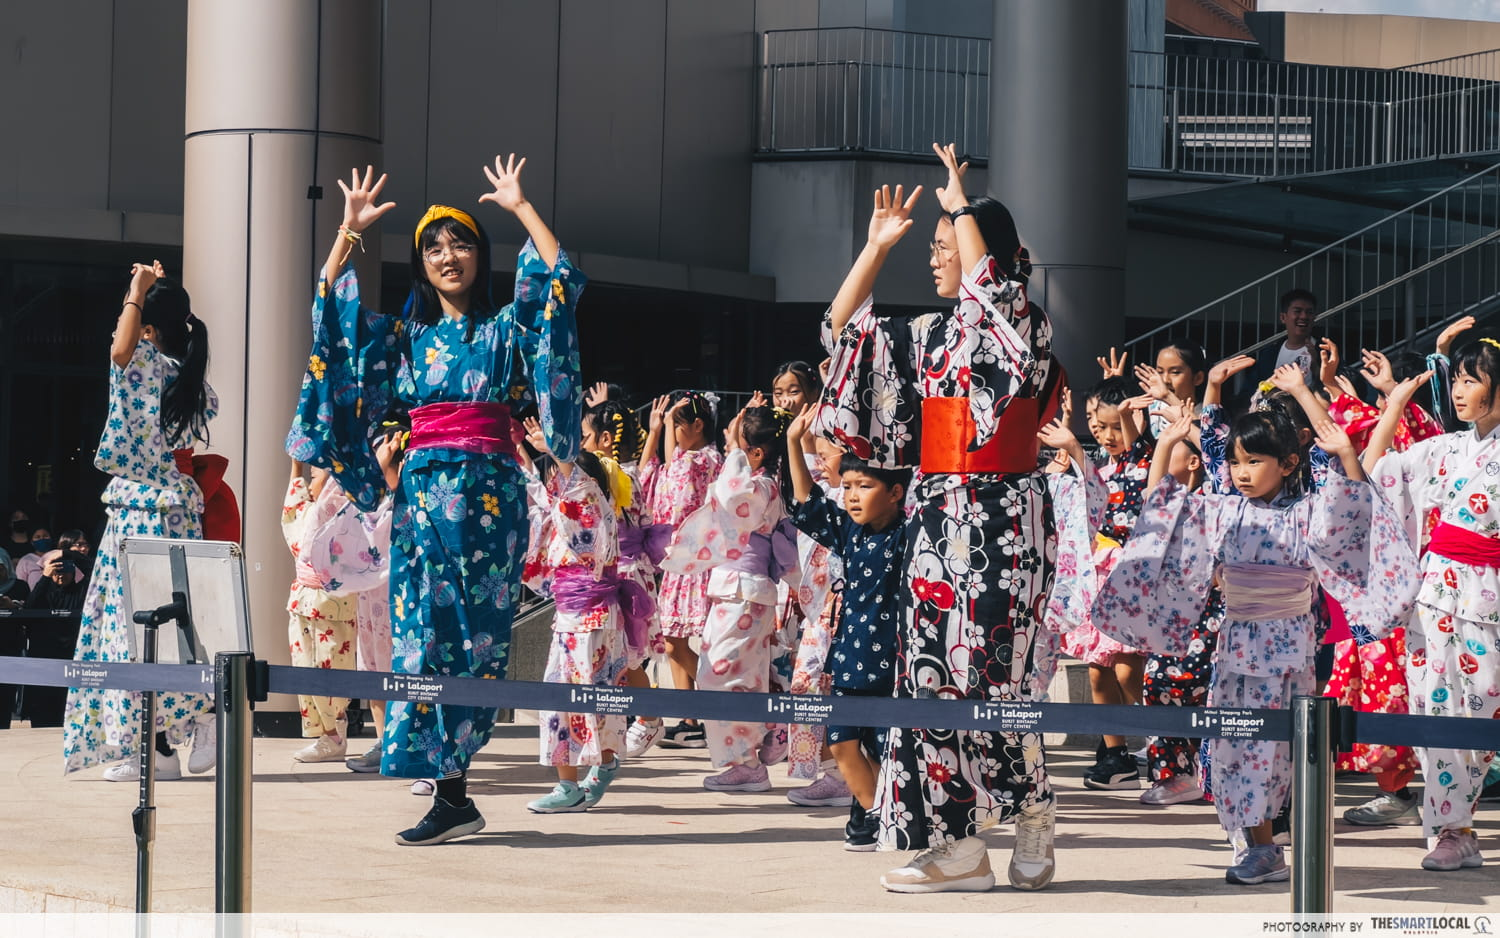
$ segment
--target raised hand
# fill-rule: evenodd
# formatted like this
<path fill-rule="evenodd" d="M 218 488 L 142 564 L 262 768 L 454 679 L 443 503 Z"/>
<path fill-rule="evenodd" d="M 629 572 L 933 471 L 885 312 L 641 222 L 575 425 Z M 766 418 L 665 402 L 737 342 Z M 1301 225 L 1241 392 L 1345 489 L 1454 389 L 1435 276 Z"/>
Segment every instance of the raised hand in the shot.
<path fill-rule="evenodd" d="M 818 363 L 818 370 L 822 383 L 826 386 L 828 382 L 831 369 L 831 358 L 826 358 Z"/>
<path fill-rule="evenodd" d="M 1142 390 L 1153 399 L 1166 402 L 1170 397 L 1174 397 L 1169 389 L 1161 372 L 1155 367 L 1143 364 L 1137 364 L 1134 370 L 1139 384 Z"/>
<path fill-rule="evenodd" d="M 1476 320 L 1474 316 L 1464 316 L 1444 328 L 1436 340 L 1435 349 L 1438 354 L 1448 357 L 1451 351 L 1452 346 L 1458 335 L 1474 327 Z"/>
<path fill-rule="evenodd" d="M 536 417 L 528 417 L 522 422 L 526 432 L 526 439 L 529 444 L 540 453 L 549 454 L 550 450 L 547 445 L 543 428 Z"/>
<path fill-rule="evenodd" d="M 1363 350 L 1361 352 L 1363 366 L 1361 372 L 1369 384 L 1381 393 L 1388 395 L 1396 383 L 1391 365 L 1387 357 L 1379 351 Z"/>
<path fill-rule="evenodd" d="M 1432 377 L 1434 372 L 1430 369 L 1397 383 L 1386 396 L 1386 409 L 1404 410 L 1406 406 L 1419 389 L 1425 385 Z"/>
<path fill-rule="evenodd" d="M 1337 345 L 1332 339 L 1324 337 L 1319 343 L 1320 381 L 1325 387 L 1335 387 L 1340 363 L 1340 353 Z"/>
<path fill-rule="evenodd" d="M 1101 368 L 1104 378 L 1121 377 L 1125 374 L 1126 361 L 1128 357 L 1128 352 L 1117 353 L 1115 348 L 1111 347 L 1109 351 L 1109 358 L 1100 356 L 1095 359 Z"/>
<path fill-rule="evenodd" d="M 1238 355 L 1218 362 L 1210 369 L 1207 380 L 1210 385 L 1221 387 L 1230 378 L 1254 366 L 1256 362 L 1254 356 L 1244 355 Z"/>
<path fill-rule="evenodd" d="M 1299 389 L 1306 387 L 1305 376 L 1300 366 L 1294 362 L 1282 365 L 1274 370 L 1268 382 L 1274 387 L 1293 395 L 1299 393 Z"/>
<path fill-rule="evenodd" d="M 128 291 L 128 297 L 134 302 L 139 302 L 155 282 L 164 275 L 160 262 L 156 261 L 149 265 L 141 263 L 132 264 L 131 271 L 132 276 Z"/>
<path fill-rule="evenodd" d="M 960 164 L 956 152 L 956 145 L 952 143 L 942 146 L 934 142 L 932 148 L 948 171 L 948 177 L 945 185 L 936 190 L 936 195 L 944 212 L 952 212 L 968 205 L 968 198 L 964 192 L 963 179 L 969 165 L 967 161 Z"/>
<path fill-rule="evenodd" d="M 1165 452 L 1178 443 L 1189 439 L 1197 422 L 1195 417 L 1190 413 L 1185 413 L 1167 425 L 1158 437 L 1158 449 Z"/>
<path fill-rule="evenodd" d="M 815 413 L 815 406 L 810 403 L 803 405 L 789 424 L 785 434 L 789 441 L 799 441 L 805 437 Z"/>
<path fill-rule="evenodd" d="M 1317 445 L 1327 453 L 1342 458 L 1355 456 L 1355 448 L 1347 433 L 1336 423 L 1331 420 L 1323 419 L 1315 422 L 1316 440 Z"/>
<path fill-rule="evenodd" d="M 745 412 L 743 408 L 731 421 L 724 433 L 726 450 L 734 450 L 745 449 L 741 432 L 742 423 Z"/>
<path fill-rule="evenodd" d="M 648 417 L 648 432 L 658 432 L 662 429 L 664 421 L 670 405 L 670 395 L 662 395 L 653 400 Z"/>
<path fill-rule="evenodd" d="M 608 400 L 608 383 L 601 381 L 591 386 L 586 392 L 585 401 L 586 406 L 592 407 L 605 402 Z"/>
<path fill-rule="evenodd" d="M 1358 397 L 1357 391 L 1353 384 L 1347 376 L 1340 374 L 1335 377 L 1336 387 L 1345 394 L 1351 397 Z"/>
<path fill-rule="evenodd" d="M 1143 394 L 1127 398 L 1120 406 L 1121 411 L 1149 412 L 1151 405 L 1157 400 L 1151 394 Z"/>
<path fill-rule="evenodd" d="M 1042 427 L 1037 434 L 1038 440 L 1045 446 L 1060 450 L 1066 449 L 1078 441 L 1076 436 L 1063 421 L 1058 420 Z"/>
<path fill-rule="evenodd" d="M 764 395 L 761 391 L 757 390 L 752 395 L 746 408 L 759 407 L 763 407 L 767 406 L 767 401 Z"/>
<path fill-rule="evenodd" d="M 868 242 L 879 248 L 889 249 L 902 239 L 913 223 L 910 215 L 922 191 L 922 186 L 917 186 L 908 197 L 904 198 L 904 187 L 898 184 L 892 194 L 889 184 L 882 186 L 874 192 L 874 207 L 869 225 Z"/>
<path fill-rule="evenodd" d="M 496 155 L 493 172 L 487 165 L 482 168 L 484 173 L 494 190 L 483 194 L 478 198 L 479 203 L 489 201 L 510 212 L 517 213 L 527 202 L 520 183 L 520 174 L 527 160 L 523 156 L 518 162 L 515 154 L 511 153 L 506 158 Z"/>
<path fill-rule="evenodd" d="M 1071 426 L 1074 412 L 1074 405 L 1073 396 L 1070 388 L 1064 387 L 1062 393 L 1062 398 L 1060 408 L 1060 415 L 1059 419 L 1064 426 Z"/>
<path fill-rule="evenodd" d="M 351 180 L 349 186 L 341 179 L 337 181 L 345 200 L 343 220 L 343 226 L 357 233 L 363 232 L 397 205 L 393 202 L 378 203 L 378 199 L 388 178 L 385 173 L 372 182 L 373 167 L 368 164 L 362 178 L 357 168 L 351 170 Z"/>

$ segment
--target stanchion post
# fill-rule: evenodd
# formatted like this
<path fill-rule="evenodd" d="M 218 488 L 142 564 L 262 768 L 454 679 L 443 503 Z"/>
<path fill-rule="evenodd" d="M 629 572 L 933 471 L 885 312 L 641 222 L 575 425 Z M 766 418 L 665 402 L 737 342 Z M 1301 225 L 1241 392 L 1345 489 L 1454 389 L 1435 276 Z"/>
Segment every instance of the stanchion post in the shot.
<path fill-rule="evenodd" d="M 1293 701 L 1293 757 L 1291 906 L 1293 914 L 1326 914 L 1331 912 L 1333 888 L 1333 783 L 1338 737 L 1335 727 L 1337 703 L 1333 698 L 1300 696 Z"/>
<path fill-rule="evenodd" d="M 251 895 L 252 733 L 251 681 L 254 670 L 253 655 L 246 652 L 218 653 L 215 658 L 215 691 L 217 708 L 216 849 L 216 912 L 222 915 L 249 912 Z"/>

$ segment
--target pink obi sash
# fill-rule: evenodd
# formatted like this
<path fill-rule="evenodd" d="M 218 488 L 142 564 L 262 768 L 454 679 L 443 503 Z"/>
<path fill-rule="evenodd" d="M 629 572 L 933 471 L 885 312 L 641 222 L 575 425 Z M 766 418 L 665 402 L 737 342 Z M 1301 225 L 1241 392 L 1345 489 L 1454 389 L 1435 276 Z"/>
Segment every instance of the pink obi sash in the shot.
<path fill-rule="evenodd" d="M 411 430 L 408 449 L 446 448 L 487 455 L 500 453 L 516 456 L 516 445 L 511 435 L 512 420 L 507 405 L 490 402 L 440 402 L 417 407 L 410 410 Z"/>
<path fill-rule="evenodd" d="M 1432 531 L 1427 550 L 1456 562 L 1475 567 L 1500 568 L 1500 541 L 1445 522 L 1440 522 Z"/>
<path fill-rule="evenodd" d="M 1237 563 L 1224 565 L 1220 574 L 1220 584 L 1225 603 L 1227 619 L 1243 621 L 1262 621 L 1295 617 L 1310 614 L 1312 607 L 1315 574 L 1310 569 L 1270 564 Z"/>

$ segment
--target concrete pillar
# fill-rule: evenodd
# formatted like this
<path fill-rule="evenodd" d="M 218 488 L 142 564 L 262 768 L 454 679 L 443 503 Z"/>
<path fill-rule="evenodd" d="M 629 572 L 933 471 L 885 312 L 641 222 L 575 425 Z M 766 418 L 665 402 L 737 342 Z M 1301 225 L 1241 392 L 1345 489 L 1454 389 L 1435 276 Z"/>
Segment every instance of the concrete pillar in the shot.
<path fill-rule="evenodd" d="M 183 277 L 197 314 L 210 328 L 210 380 L 220 399 L 219 415 L 211 425 L 212 449 L 231 459 L 229 480 L 240 501 L 256 656 L 277 663 L 288 663 L 286 603 L 293 567 L 278 524 L 289 466 L 283 447 L 310 344 L 309 313 L 315 278 L 342 216 L 342 196 L 334 181 L 354 167 L 381 163 L 382 5 L 371 0 L 191 0 L 188 8 Z M 379 298 L 379 251 L 354 255 L 365 297 Z M 274 697 L 262 710 L 296 712 L 295 699 Z M 378 231 L 367 242 L 380 244 Z"/>
<path fill-rule="evenodd" d="M 1046 308 L 1055 327 L 1055 349 L 1076 387 L 1089 385 L 1099 376 L 1094 357 L 1124 339 L 1127 185 L 1126 4 L 1081 0 L 1008 0 L 995 4 L 991 70 L 990 193 L 1011 208 L 1023 243 L 1029 248 L 1036 268 L 1032 297 Z"/>

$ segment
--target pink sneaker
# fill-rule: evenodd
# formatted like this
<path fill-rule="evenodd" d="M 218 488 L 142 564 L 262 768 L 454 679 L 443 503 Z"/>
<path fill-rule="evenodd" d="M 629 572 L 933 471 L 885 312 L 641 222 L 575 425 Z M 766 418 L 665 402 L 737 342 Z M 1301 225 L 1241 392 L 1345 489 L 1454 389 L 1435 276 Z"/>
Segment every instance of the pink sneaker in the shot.
<path fill-rule="evenodd" d="M 831 772 L 823 775 L 806 787 L 792 789 L 787 792 L 787 797 L 790 802 L 801 806 L 816 807 L 849 807 L 852 801 L 852 795 L 843 779 Z"/>
<path fill-rule="evenodd" d="M 725 771 L 717 775 L 704 778 L 703 788 L 714 791 L 753 792 L 769 791 L 772 787 L 766 767 L 762 765 L 754 765 L 739 764 L 731 766 Z"/>
<path fill-rule="evenodd" d="M 759 753 L 760 762 L 765 766 L 778 764 L 786 758 L 788 750 L 788 734 L 786 726 L 778 726 L 765 734 Z"/>

